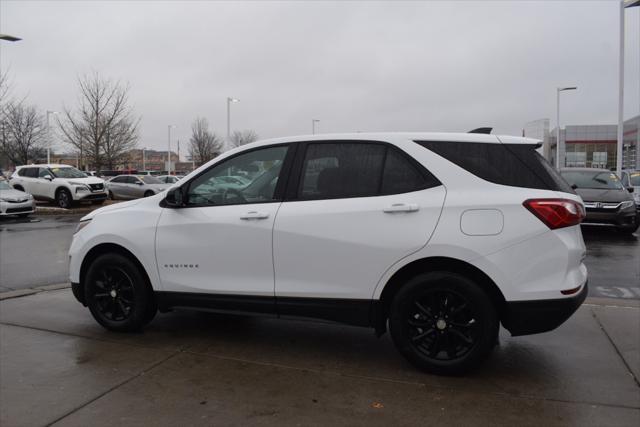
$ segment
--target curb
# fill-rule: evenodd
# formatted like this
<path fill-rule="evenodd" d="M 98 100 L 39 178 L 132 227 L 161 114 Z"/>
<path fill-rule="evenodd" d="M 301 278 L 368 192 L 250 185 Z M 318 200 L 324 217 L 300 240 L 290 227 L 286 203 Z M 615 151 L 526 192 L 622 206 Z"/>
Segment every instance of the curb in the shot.
<path fill-rule="evenodd" d="M 70 283 L 62 283 L 58 284 L 47 285 L 33 288 L 22 289 L 4 292 L 0 293 L 0 301 L 8 299 L 17 298 L 32 295 L 37 293 L 50 291 L 62 289 L 70 288 Z"/>

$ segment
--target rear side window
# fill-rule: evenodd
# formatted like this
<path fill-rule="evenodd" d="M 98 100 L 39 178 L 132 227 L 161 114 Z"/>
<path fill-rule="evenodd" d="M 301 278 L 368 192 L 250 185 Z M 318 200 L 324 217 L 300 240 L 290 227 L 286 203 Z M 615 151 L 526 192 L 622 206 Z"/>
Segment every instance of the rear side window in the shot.
<path fill-rule="evenodd" d="M 441 185 L 437 179 L 422 167 L 395 147 L 373 142 L 346 142 L 326 143 L 309 143 L 305 155 L 297 195 L 297 199 L 324 199 L 362 197 L 397 194 L 420 190 Z"/>
<path fill-rule="evenodd" d="M 416 141 L 417 143 L 461 167 L 480 178 L 494 183 L 508 186 L 541 189 L 574 193 L 570 186 L 536 150 L 535 145 L 490 143 L 456 142 L 422 141 Z"/>
<path fill-rule="evenodd" d="M 32 167 L 28 168 L 22 168 L 18 173 L 19 176 L 27 177 L 32 178 L 37 178 L 38 176 L 38 168 L 35 168 Z"/>

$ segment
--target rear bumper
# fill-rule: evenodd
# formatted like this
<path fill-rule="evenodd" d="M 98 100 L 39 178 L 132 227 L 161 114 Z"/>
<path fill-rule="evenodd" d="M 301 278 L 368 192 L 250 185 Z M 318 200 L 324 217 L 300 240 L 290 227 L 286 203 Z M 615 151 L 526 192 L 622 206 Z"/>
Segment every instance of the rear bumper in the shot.
<path fill-rule="evenodd" d="M 502 321 L 503 325 L 513 336 L 535 334 L 550 331 L 556 328 L 566 321 L 579 307 L 584 301 L 588 293 L 588 286 L 586 281 L 580 292 L 572 297 L 559 299 L 543 300 L 519 301 L 507 302 Z"/>

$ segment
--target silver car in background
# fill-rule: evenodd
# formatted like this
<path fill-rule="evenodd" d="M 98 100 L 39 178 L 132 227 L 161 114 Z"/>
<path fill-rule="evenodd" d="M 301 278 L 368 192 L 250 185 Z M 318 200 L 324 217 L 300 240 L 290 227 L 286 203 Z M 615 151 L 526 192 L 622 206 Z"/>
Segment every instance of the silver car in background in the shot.
<path fill-rule="evenodd" d="M 154 176 L 146 175 L 119 175 L 107 181 L 107 187 L 109 196 L 112 200 L 119 199 L 134 199 L 152 196 L 165 190 L 171 187 L 171 184 L 165 184 Z"/>
<path fill-rule="evenodd" d="M 2 178 L 0 181 L 0 216 L 11 215 L 17 215 L 21 217 L 26 217 L 35 211 L 35 201 L 32 195 L 22 191 L 16 190 L 10 186 L 8 182 Z"/>

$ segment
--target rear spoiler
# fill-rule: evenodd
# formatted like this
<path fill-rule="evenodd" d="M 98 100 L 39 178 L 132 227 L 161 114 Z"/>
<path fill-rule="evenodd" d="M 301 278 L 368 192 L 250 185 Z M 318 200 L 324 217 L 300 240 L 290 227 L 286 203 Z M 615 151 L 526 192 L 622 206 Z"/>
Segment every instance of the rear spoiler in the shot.
<path fill-rule="evenodd" d="M 477 128 L 470 131 L 467 133 L 474 134 L 491 134 L 491 132 L 493 128 L 491 127 L 479 127 L 481 128 Z"/>

